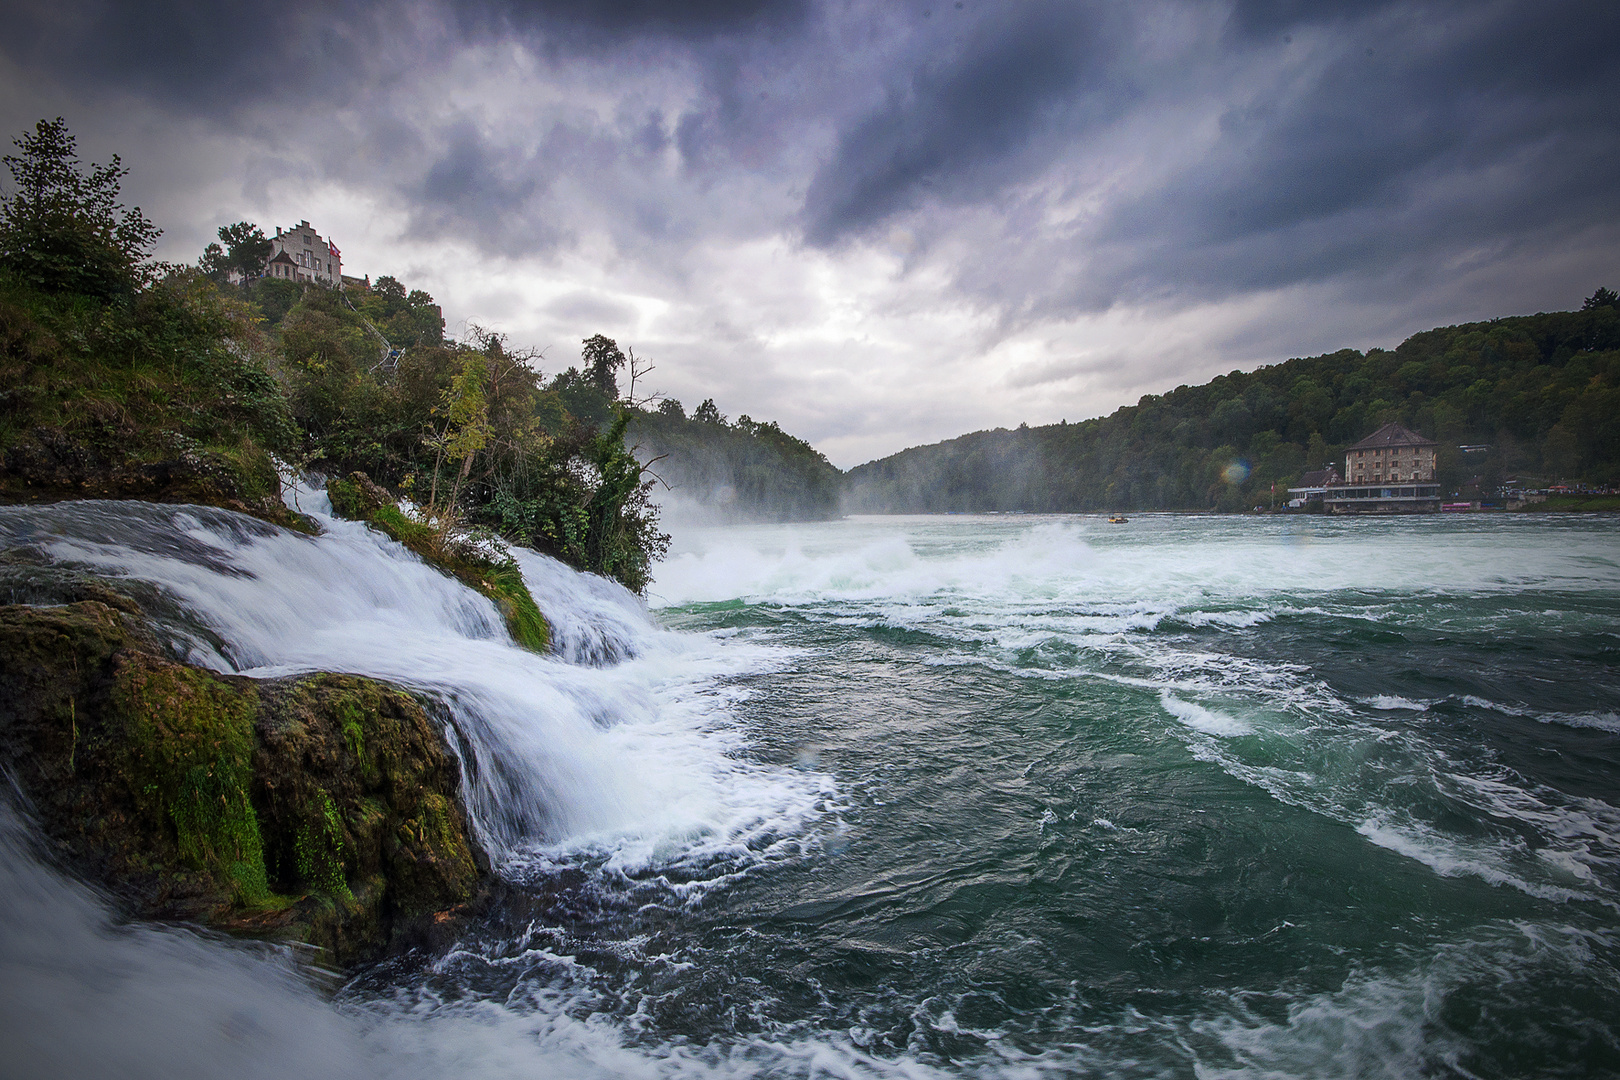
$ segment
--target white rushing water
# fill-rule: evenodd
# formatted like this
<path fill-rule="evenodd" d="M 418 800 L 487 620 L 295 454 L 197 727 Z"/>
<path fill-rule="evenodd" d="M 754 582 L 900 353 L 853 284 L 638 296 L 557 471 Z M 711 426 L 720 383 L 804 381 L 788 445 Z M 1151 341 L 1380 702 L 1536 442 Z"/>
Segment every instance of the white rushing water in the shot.
<path fill-rule="evenodd" d="M 619 873 L 678 865 L 694 873 L 707 862 L 738 863 L 772 857 L 772 843 L 791 845 L 835 796 L 825 776 L 754 766 L 738 756 L 722 678 L 778 663 L 778 653 L 706 636 L 660 631 L 638 598 L 614 583 L 519 548 L 524 577 L 554 626 L 557 653 L 541 657 L 514 646 L 494 605 L 370 528 L 331 516 L 323 493 L 299 491 L 300 506 L 319 520 L 326 534 L 310 538 L 220 510 L 106 502 L 6 509 L 0 525 L 11 544 L 30 543 L 55 560 L 154 585 L 207 631 L 190 635 L 192 662 L 259 678 L 323 669 L 388 679 L 428 693 L 450 710 L 464 752 L 470 809 L 488 850 L 513 873 L 524 860 L 593 853 Z"/>

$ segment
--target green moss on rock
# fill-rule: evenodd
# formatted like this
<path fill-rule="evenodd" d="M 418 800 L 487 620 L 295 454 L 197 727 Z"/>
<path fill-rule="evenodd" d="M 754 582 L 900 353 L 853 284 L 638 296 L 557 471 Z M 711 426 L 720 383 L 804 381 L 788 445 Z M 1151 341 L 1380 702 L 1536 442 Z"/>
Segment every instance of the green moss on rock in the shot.
<path fill-rule="evenodd" d="M 0 605 L 0 763 L 15 776 L 53 847 L 68 864 L 110 889 L 134 916 L 195 920 L 230 932 L 319 944 L 342 964 L 420 937 L 420 926 L 476 899 L 488 874 L 460 804 L 459 768 L 445 741 L 444 728 L 411 693 L 369 679 L 325 673 L 264 682 L 222 675 L 167 659 L 135 617 L 95 599 L 52 607 Z"/>
<path fill-rule="evenodd" d="M 228 886 L 234 903 L 259 905 L 269 896 L 260 832 L 251 799 L 255 694 L 252 687 L 229 686 L 207 672 L 135 653 L 116 661 L 111 705 L 125 725 L 122 771 L 131 785 L 138 812 L 166 821 L 174 830 L 179 857 L 185 865 Z"/>
<path fill-rule="evenodd" d="M 486 596 L 496 604 L 514 640 L 524 648 L 543 654 L 550 646 L 550 628 L 522 578 L 521 570 L 514 561 L 492 559 L 463 545 L 447 544 L 444 536 L 426 524 L 408 519 L 399 509 L 392 496 L 363 473 L 356 472 L 347 477 L 328 480 L 327 491 L 334 510 L 339 516 L 368 523 L 413 551 L 425 561 Z"/>

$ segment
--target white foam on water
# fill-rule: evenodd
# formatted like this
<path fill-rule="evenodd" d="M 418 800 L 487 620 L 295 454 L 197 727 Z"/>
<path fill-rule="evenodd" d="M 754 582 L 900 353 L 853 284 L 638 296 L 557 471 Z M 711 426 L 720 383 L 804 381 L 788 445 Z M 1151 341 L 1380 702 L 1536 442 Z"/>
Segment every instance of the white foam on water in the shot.
<path fill-rule="evenodd" d="M 1508 886 L 1541 899 L 1564 901 L 1593 898 L 1589 893 L 1528 880 L 1506 868 L 1502 851 L 1476 848 L 1472 852 L 1451 838 L 1440 835 L 1426 825 L 1409 821 L 1398 824 L 1370 819 L 1356 826 L 1356 831 L 1374 844 L 1421 863 L 1443 877 L 1473 876 L 1492 885 Z"/>
<path fill-rule="evenodd" d="M 1310 545 L 1294 543 L 1286 524 L 1245 519 L 1188 519 L 1130 533 L 1104 532 L 1073 518 L 991 519 L 966 517 L 856 518 L 820 526 L 692 529 L 677 536 L 678 550 L 657 572 L 654 601 L 663 606 L 737 599 L 801 605 L 817 600 L 915 599 L 944 593 L 964 597 L 1077 597 L 1131 603 L 1148 596 L 1181 607 L 1212 600 L 1245 601 L 1264 596 L 1298 599 L 1349 590 L 1389 591 L 1403 595 L 1504 593 L 1531 588 L 1555 588 L 1581 592 L 1620 587 L 1620 567 L 1587 558 L 1612 539 L 1581 533 L 1554 547 L 1531 529 L 1458 530 L 1449 521 L 1391 530 L 1386 523 L 1334 521 L 1309 524 L 1317 533 Z"/>
<path fill-rule="evenodd" d="M 28 1080 L 97 1076 L 163 1077 L 168 1080 L 310 1076 L 379 1080 L 500 1080 L 544 1076 L 568 1080 L 750 1080 L 767 1077 L 812 1080 L 931 1080 L 954 1075 L 1009 1080 L 1078 1075 L 1163 1072 L 1246 1080 L 1307 1076 L 1393 1078 L 1456 1070 L 1468 1060 L 1469 1042 L 1439 1021 L 1441 1007 L 1455 991 L 1483 985 L 1538 986 L 1583 970 L 1596 950 L 1613 953 L 1616 942 L 1556 925 L 1501 926 L 1476 939 L 1445 945 L 1393 969 L 1355 969 L 1338 989 L 1304 994 L 1281 989 L 1265 998 L 1286 1004 L 1286 1017 L 1255 1011 L 1244 993 L 1211 991 L 1193 1014 L 1146 1015 L 1133 1009 L 1117 1023 L 1063 1025 L 1061 1040 L 1035 1053 L 1002 1029 L 963 1026 L 949 1000 L 929 999 L 915 1009 L 919 1026 L 971 1040 L 978 1052 L 945 1063 L 916 1050 L 888 1057 L 865 1050 L 871 1034 L 859 1028 L 818 1033 L 768 1031 L 706 1042 L 638 1039 L 633 1022 L 614 1020 L 593 1007 L 589 969 L 572 956 L 550 953 L 544 958 L 572 975 L 550 981 L 530 979 L 500 1001 L 405 988 L 396 997 L 334 1004 L 298 978 L 285 953 L 210 939 L 184 929 L 117 925 L 99 899 L 38 863 L 8 805 L 0 805 L 0 1036 L 7 1077 Z"/>
<path fill-rule="evenodd" d="M 1562 713 L 1538 713 L 1535 718 L 1541 722 L 1579 728 L 1587 728 L 1620 734 L 1620 712 Z"/>
<path fill-rule="evenodd" d="M 441 696 L 472 736 L 474 810 L 518 874 L 580 859 L 683 898 L 688 868 L 716 887 L 752 866 L 812 849 L 819 826 L 838 817 L 841 795 L 829 776 L 754 764 L 734 717 L 733 675 L 767 671 L 793 654 L 732 632 L 681 636 L 660 631 L 634 596 L 519 551 L 530 586 L 553 617 L 560 655 L 540 658 L 512 647 L 492 606 L 363 527 L 330 519 L 314 492 L 302 505 L 326 520 L 327 536 L 306 539 L 215 511 L 150 508 L 111 519 L 66 508 L 0 511 L 0 529 L 69 560 L 154 582 L 206 620 L 224 645 L 208 662 L 261 675 L 321 668 L 381 675 Z M 22 1078 L 88 1075 L 444 1077 L 1027 1077 L 1167 1071 L 1208 1077 L 1405 1076 L 1459 1069 L 1465 1048 L 1434 1027 L 1435 1012 L 1453 990 L 1576 966 L 1580 947 L 1543 926 L 1352 974 L 1342 988 L 1312 995 L 1277 988 L 1287 1019 L 1250 1010 L 1240 995 L 1208 994 L 1194 1011 L 1072 1031 L 1037 1053 L 992 1030 L 972 1030 L 981 1052 L 949 1063 L 867 1053 L 859 1032 L 770 1031 L 709 1041 L 650 1041 L 596 1007 L 587 964 L 559 949 L 526 956 L 575 975 L 528 982 L 503 1001 L 404 990 L 397 999 L 333 1007 L 296 982 L 286 962 L 175 930 L 114 928 L 99 903 L 0 840 L 0 1033 L 9 1071 Z M 1183 643 L 1170 650 L 1141 642 L 1168 618 L 1215 633 L 1241 630 L 1294 610 L 1383 619 L 1370 602 L 1323 597 L 1328 590 L 1366 586 L 1366 564 L 1345 559 L 1375 534 L 1353 522 L 1306 548 L 1229 537 L 1172 552 L 1059 523 L 1007 523 L 1013 536 L 955 551 L 922 528 L 842 549 L 805 532 L 797 546 L 741 543 L 678 555 L 653 586 L 660 607 L 747 598 L 827 618 L 875 620 L 989 650 L 989 663 L 1029 671 L 1012 653 L 1065 643 L 1134 661 L 1136 672 L 1040 672 L 1041 677 L 1113 679 L 1159 705 L 1192 756 L 1449 876 L 1472 876 L 1553 900 L 1608 899 L 1620 820 L 1599 800 L 1571 800 L 1502 772 L 1483 776 L 1441 759 L 1416 733 L 1398 735 L 1418 782 L 1536 836 L 1540 846 L 1463 839 L 1379 802 L 1351 781 L 1350 764 L 1392 733 L 1366 719 L 1382 698 L 1347 705 L 1298 669 L 1252 663 Z M 1489 591 L 1574 580 L 1563 565 L 1540 565 L 1500 532 L 1462 546 L 1478 558 L 1429 557 L 1423 530 L 1377 537 L 1397 588 L 1437 570 L 1423 588 Z M 1195 701 L 1255 701 L 1260 727 Z M 1246 761 L 1241 734 L 1259 734 L 1278 763 Z M 927 1003 L 918 1016 L 937 1031 L 954 1028 L 954 1011 Z M 1145 1061 L 1120 1039 L 1156 1039 Z M 1609 589 L 1620 575 L 1586 566 Z"/>
<path fill-rule="evenodd" d="M 843 626 L 883 627 L 928 633 L 948 647 L 926 649 L 921 662 L 941 666 L 974 664 L 1026 678 L 1101 680 L 1150 692 L 1178 724 L 1195 756 L 1283 801 L 1363 830 L 1366 838 L 1450 876 L 1469 875 L 1547 898 L 1612 898 L 1620 857 L 1581 823 L 1608 821 L 1606 809 L 1580 806 L 1518 778 L 1503 778 L 1499 789 L 1470 788 L 1422 730 L 1373 722 L 1379 713 L 1423 714 L 1436 704 L 1389 692 L 1347 700 L 1305 665 L 1261 661 L 1205 645 L 1196 632 L 1242 631 L 1287 617 L 1347 619 L 1396 629 L 1444 625 L 1447 632 L 1496 637 L 1501 623 L 1542 612 L 1544 603 L 1519 611 L 1460 602 L 1528 590 L 1605 594 L 1620 588 L 1620 568 L 1592 556 L 1612 547 L 1612 533 L 1572 531 L 1550 545 L 1541 531 L 1508 523 L 1486 530 L 1446 522 L 1310 522 L 1311 544 L 1290 542 L 1287 523 L 1209 519 L 1149 521 L 1143 530 L 1099 530 L 1075 519 L 950 518 L 857 519 L 830 525 L 698 533 L 687 538 L 654 587 L 663 605 L 742 599 Z M 1529 829 L 1537 843 L 1456 835 L 1429 822 L 1425 801 L 1458 800 L 1481 813 Z M 1359 764 L 1380 744 L 1376 755 L 1404 759 L 1402 783 L 1432 794 L 1388 805 Z M 1469 697 L 1462 704 L 1551 723 L 1613 731 L 1612 714 L 1540 712 Z M 1264 716 L 1265 765 L 1223 741 L 1257 733 L 1255 718 Z M 1209 702 L 1243 702 L 1239 716 Z"/>
<path fill-rule="evenodd" d="M 1532 719 L 1542 723 L 1615 732 L 1620 732 L 1620 713 L 1605 711 L 1574 713 L 1554 711 L 1543 711 L 1489 700 L 1473 695 L 1463 695 L 1455 700 L 1471 707 L 1511 717 Z"/>
<path fill-rule="evenodd" d="M 1183 701 L 1166 690 L 1160 692 L 1160 702 L 1165 711 L 1187 726 L 1205 734 L 1228 738 L 1254 734 L 1253 726 L 1244 721 L 1191 702 Z"/>
<path fill-rule="evenodd" d="M 1380 694 L 1361 699 L 1363 703 L 1377 710 L 1384 711 L 1399 711 L 1426 712 L 1431 707 L 1428 703 L 1411 700 L 1397 695 Z"/>

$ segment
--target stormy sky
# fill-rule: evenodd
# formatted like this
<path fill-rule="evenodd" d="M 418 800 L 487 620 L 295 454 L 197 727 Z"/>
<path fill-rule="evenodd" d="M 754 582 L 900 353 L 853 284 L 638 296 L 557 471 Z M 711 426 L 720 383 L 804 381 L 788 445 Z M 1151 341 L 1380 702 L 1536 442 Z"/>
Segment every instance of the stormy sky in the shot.
<path fill-rule="evenodd" d="M 1601 283 L 1620 287 L 1620 6 L 1609 2 L 1042 2 L 1038 0 L 714 0 L 688 3 L 503 0 L 457 3 L 0 0 L 0 118 L 13 135 L 39 117 L 65 116 L 91 161 L 118 153 L 132 170 L 125 193 L 165 230 L 159 255 L 192 262 L 219 225 L 245 218 L 272 230 L 306 218 L 338 242 L 348 273 L 392 273 L 443 302 L 452 335 L 474 322 L 543 352 L 548 372 L 576 363 L 581 338 L 605 332 L 657 366 L 644 388 L 781 423 L 843 466 L 974 429 L 1099 416 L 1144 394 L 1301 354 L 1385 345 L 1431 325 L 1576 306 Z"/>

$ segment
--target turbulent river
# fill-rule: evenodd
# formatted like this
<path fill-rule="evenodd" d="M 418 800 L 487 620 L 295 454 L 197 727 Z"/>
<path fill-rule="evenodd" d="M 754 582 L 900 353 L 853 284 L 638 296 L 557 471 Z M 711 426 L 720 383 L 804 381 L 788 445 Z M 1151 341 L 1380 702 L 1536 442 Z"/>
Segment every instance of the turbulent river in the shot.
<path fill-rule="evenodd" d="M 319 669 L 375 674 L 440 697 L 453 715 L 478 831 L 511 888 L 501 906 L 445 955 L 389 961 L 336 986 L 313 987 L 286 953 L 166 927 L 120 925 L 97 895 L 38 863 L 17 813 L 0 818 L 0 1039 L 6 1076 L 271 1077 L 1070 1076 L 1302 1077 L 1606 1075 L 1620 1074 L 1620 520 L 1486 516 L 1361 521 L 1147 516 L 1114 526 L 1090 517 L 863 518 L 816 525 L 684 530 L 643 603 L 615 586 L 520 552 L 524 573 L 557 632 L 559 654 L 540 658 L 512 647 L 491 605 L 360 526 L 328 519 L 324 537 L 299 537 L 222 511 L 126 503 L 0 509 L 0 542 L 156 585 L 174 608 L 170 637 L 195 662 L 256 676 Z"/>

